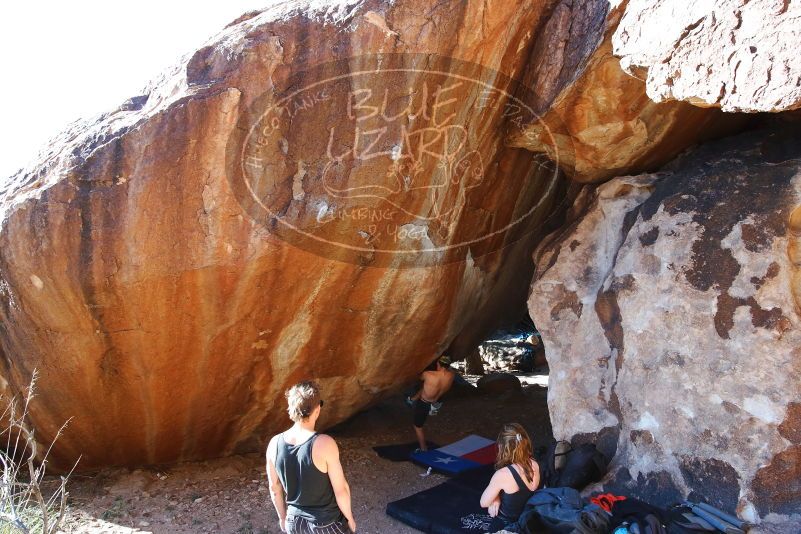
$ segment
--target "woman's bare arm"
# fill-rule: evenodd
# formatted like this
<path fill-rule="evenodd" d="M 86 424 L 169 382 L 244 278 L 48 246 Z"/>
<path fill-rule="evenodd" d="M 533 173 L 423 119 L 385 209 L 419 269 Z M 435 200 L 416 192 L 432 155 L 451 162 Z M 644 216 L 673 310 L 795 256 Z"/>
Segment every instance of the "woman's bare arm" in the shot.
<path fill-rule="evenodd" d="M 480 506 L 484 508 L 490 507 L 495 501 L 499 499 L 503 479 L 502 470 L 500 470 L 495 472 L 488 485 L 482 494 L 480 500 Z"/>

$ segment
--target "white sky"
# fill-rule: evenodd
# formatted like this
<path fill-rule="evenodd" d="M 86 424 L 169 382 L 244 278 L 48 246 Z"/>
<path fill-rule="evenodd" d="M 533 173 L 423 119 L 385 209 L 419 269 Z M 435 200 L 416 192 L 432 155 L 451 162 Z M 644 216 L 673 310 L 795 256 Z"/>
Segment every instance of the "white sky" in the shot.
<path fill-rule="evenodd" d="M 113 109 L 144 87 L 147 82 L 187 53 L 199 48 L 206 40 L 242 13 L 271 4 L 277 0 L 115 0 L 8 0 L 0 10 L 0 176 L 1 181 L 30 161 L 47 140 L 73 120 Z"/>

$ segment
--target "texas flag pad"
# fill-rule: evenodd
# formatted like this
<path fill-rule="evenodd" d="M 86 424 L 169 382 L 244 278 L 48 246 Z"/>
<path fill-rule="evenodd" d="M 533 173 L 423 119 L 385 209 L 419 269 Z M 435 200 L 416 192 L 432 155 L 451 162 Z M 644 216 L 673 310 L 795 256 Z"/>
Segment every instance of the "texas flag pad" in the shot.
<path fill-rule="evenodd" d="M 480 436 L 472 434 L 460 440 L 434 450 L 415 452 L 411 455 L 412 461 L 446 474 L 456 474 L 485 465 L 493 464 L 497 454 L 496 442 Z"/>

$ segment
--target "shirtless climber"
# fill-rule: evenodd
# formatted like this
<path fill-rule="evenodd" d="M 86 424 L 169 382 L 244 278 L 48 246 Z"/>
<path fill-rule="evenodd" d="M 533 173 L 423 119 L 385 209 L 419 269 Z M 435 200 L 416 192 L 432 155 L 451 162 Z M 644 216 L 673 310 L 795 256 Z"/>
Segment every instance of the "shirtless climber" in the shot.
<path fill-rule="evenodd" d="M 437 361 L 434 368 L 423 372 L 421 378 L 423 384 L 419 392 L 411 398 L 413 411 L 413 423 L 420 449 L 424 452 L 427 448 L 423 427 L 426 420 L 432 408 L 432 404 L 436 403 L 451 387 L 454 381 L 455 373 L 450 367 L 451 360 L 448 356 L 443 355 Z"/>

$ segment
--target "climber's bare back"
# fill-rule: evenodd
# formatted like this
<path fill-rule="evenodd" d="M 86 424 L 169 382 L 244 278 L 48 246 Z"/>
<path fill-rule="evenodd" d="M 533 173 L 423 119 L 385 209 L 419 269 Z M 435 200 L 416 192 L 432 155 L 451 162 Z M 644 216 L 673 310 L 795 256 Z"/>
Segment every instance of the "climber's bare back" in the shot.
<path fill-rule="evenodd" d="M 423 382 L 421 399 L 427 402 L 435 402 L 450 389 L 453 383 L 455 375 L 452 371 L 446 368 L 444 368 L 434 371 L 427 371 L 423 372 L 421 377 Z"/>

